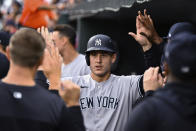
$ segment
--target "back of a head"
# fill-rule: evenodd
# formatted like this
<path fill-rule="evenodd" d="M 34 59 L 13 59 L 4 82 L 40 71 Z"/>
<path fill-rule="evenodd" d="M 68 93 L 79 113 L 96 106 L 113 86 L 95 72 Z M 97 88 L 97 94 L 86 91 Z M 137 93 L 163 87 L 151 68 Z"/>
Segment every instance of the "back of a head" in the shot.
<path fill-rule="evenodd" d="M 184 32 L 188 32 L 194 34 L 196 34 L 196 29 L 194 25 L 188 22 L 179 22 L 177 23 L 176 23 L 173 25 L 171 27 L 168 34 L 168 38 L 171 38 L 180 33 Z"/>
<path fill-rule="evenodd" d="M 173 38 L 171 40 L 167 45 L 166 47 L 165 54 L 165 58 L 168 65 L 173 75 L 178 78 L 182 80 L 194 80 L 196 77 L 196 35 L 191 33 L 183 32 L 184 33 L 180 33 Z"/>
<path fill-rule="evenodd" d="M 74 29 L 74 28 L 69 25 L 65 24 L 59 24 L 55 26 L 53 30 L 54 31 L 58 31 L 62 37 L 63 36 L 68 37 L 71 44 L 75 47 L 76 41 L 76 33 Z"/>
<path fill-rule="evenodd" d="M 16 32 L 11 38 L 9 48 L 10 48 L 10 52 L 11 60 L 12 60 L 14 64 L 25 67 L 33 67 L 39 64 L 40 60 L 43 55 L 45 47 L 45 41 L 43 38 L 36 30 L 28 28 L 22 28 Z"/>

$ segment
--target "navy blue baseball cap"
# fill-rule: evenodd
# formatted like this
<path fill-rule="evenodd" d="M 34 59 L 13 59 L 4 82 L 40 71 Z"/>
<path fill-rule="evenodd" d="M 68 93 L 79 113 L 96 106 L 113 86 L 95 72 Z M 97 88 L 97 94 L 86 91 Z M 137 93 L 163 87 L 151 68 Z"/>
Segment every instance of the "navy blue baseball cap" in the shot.
<path fill-rule="evenodd" d="M 191 33 L 196 34 L 196 30 L 194 25 L 188 22 L 179 22 L 171 26 L 167 36 L 166 38 L 170 39 L 179 33 L 186 32 L 187 32 Z"/>
<path fill-rule="evenodd" d="M 116 51 L 116 46 L 114 42 L 109 36 L 102 34 L 97 34 L 99 35 L 95 35 L 90 38 L 87 45 L 87 50 L 85 52 L 87 53 L 93 51 L 100 51 L 98 50 L 102 51 L 105 51 L 115 53 Z"/>
<path fill-rule="evenodd" d="M 11 35 L 8 33 L 4 31 L 0 31 L 0 44 L 5 47 L 9 45 L 9 43 Z"/>
<path fill-rule="evenodd" d="M 165 54 L 165 59 L 171 71 L 176 77 L 184 79 L 196 78 L 196 35 L 190 33 L 184 32 L 178 34 L 172 38 L 166 46 L 164 56 Z"/>
<path fill-rule="evenodd" d="M 8 26 L 12 26 L 17 27 L 17 26 L 13 20 L 7 20 L 5 25 Z"/>

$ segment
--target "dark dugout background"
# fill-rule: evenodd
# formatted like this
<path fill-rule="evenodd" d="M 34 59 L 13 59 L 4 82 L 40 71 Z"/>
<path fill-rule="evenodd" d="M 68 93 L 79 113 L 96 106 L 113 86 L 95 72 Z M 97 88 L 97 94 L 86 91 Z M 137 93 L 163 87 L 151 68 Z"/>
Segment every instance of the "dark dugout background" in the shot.
<path fill-rule="evenodd" d="M 166 36 L 168 32 L 171 25 L 177 22 L 188 21 L 196 25 L 196 7 L 195 9 L 196 1 L 194 0 L 152 0 L 150 1 L 140 0 L 134 1 L 136 0 L 95 0 L 90 2 L 83 2 L 70 11 L 69 12 L 70 23 L 76 27 L 78 32 L 78 46 L 77 48 L 79 52 L 84 53 L 88 39 L 93 35 L 101 33 L 108 35 L 117 43 L 119 49 L 120 57 L 117 67 L 114 73 L 119 75 L 142 74 L 144 71 L 144 62 L 142 53 L 139 44 L 130 36 L 128 34 L 129 31 L 135 32 L 135 20 L 138 10 L 144 11 L 142 10 L 146 9 L 151 16 L 154 22 L 155 27 L 160 36 Z M 121 6 L 127 6 L 125 7 Z"/>

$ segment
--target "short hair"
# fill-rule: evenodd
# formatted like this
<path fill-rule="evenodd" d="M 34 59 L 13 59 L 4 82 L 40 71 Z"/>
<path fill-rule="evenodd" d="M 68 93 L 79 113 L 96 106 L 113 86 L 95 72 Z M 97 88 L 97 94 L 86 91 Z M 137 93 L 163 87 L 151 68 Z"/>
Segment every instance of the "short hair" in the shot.
<path fill-rule="evenodd" d="M 39 64 L 40 60 L 44 53 L 45 46 L 46 46 L 44 38 L 39 34 L 36 30 L 28 28 L 22 28 L 16 32 L 11 38 L 10 43 L 10 56 L 13 63 L 23 67 L 28 67 L 30 68 L 35 66 Z"/>
<path fill-rule="evenodd" d="M 69 40 L 72 45 L 75 46 L 76 42 L 76 34 L 75 30 L 72 26 L 65 24 L 60 24 L 56 25 L 53 29 L 53 31 L 58 31 L 61 36 L 69 37 L 68 38 Z"/>

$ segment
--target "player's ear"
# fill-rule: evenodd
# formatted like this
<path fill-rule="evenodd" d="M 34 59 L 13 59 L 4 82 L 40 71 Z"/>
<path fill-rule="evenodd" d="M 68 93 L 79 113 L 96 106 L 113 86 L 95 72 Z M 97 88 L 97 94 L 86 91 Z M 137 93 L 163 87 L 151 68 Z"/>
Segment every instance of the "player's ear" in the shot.
<path fill-rule="evenodd" d="M 112 55 L 112 64 L 115 63 L 117 55 L 118 54 L 114 53 Z"/>
<path fill-rule="evenodd" d="M 8 45 L 6 48 L 6 55 L 9 61 L 10 61 L 10 47 Z"/>
<path fill-rule="evenodd" d="M 62 40 L 63 38 L 63 43 L 66 44 L 69 40 L 69 38 L 68 37 L 64 37 L 63 35 Z"/>

